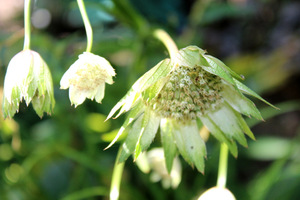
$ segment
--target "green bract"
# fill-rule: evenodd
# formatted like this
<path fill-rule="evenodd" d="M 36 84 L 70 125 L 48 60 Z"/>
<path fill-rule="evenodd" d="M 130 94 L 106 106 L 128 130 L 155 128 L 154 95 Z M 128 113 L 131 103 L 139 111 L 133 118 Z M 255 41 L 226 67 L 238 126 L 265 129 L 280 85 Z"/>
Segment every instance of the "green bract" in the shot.
<path fill-rule="evenodd" d="M 55 102 L 53 91 L 53 84 L 51 74 L 49 70 L 47 65 L 40 55 L 36 52 L 31 50 L 23 50 L 14 56 L 9 63 L 6 74 L 4 83 L 3 104 L 3 109 L 4 117 L 13 117 L 16 112 L 18 112 L 19 104 L 24 97 L 27 107 L 31 101 L 33 106 L 33 107 L 37 114 L 41 117 L 43 116 L 43 112 L 50 114 L 54 108 Z"/>
<path fill-rule="evenodd" d="M 84 52 L 83 54 L 79 55 L 79 59 L 73 64 L 70 67 L 63 76 L 60 82 L 61 89 L 65 89 L 69 88 L 69 96 L 71 103 L 75 105 L 75 107 L 83 103 L 86 98 L 93 100 L 94 98 L 99 104 L 104 97 L 105 83 L 111 84 L 113 83 L 112 76 L 115 76 L 115 71 L 107 60 L 102 57 L 93 54 L 88 52 Z"/>
<path fill-rule="evenodd" d="M 200 172 L 204 172 L 204 159 L 206 156 L 206 150 L 205 143 L 200 136 L 199 129 L 205 125 L 215 138 L 222 142 L 226 143 L 233 155 L 237 157 L 237 149 L 236 140 L 242 145 L 247 147 L 247 142 L 244 133 L 248 135 L 250 138 L 255 139 L 253 134 L 249 128 L 241 115 L 252 116 L 262 121 L 261 114 L 252 102 L 241 93 L 244 93 L 253 96 L 271 105 L 239 81 L 241 77 L 231 70 L 223 63 L 219 60 L 211 56 L 205 54 L 205 51 L 195 46 L 188 46 L 177 53 L 175 59 L 167 59 L 163 60 L 137 80 L 136 82 L 128 92 L 115 106 L 108 115 L 109 119 L 115 114 L 117 110 L 120 110 L 116 117 L 125 112 L 130 111 L 123 125 L 115 138 L 108 147 L 112 145 L 124 131 L 129 133 L 122 146 L 122 150 L 119 161 L 123 163 L 132 153 L 136 159 L 140 153 L 148 148 L 159 130 L 166 160 L 166 165 L 169 172 L 171 171 L 174 158 L 178 151 L 188 163 L 196 167 Z"/>

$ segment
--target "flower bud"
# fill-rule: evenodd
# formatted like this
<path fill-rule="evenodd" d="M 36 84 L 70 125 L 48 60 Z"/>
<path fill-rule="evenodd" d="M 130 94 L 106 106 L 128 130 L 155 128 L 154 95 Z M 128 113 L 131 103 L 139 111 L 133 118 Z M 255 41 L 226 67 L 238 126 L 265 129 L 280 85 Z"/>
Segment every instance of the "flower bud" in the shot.
<path fill-rule="evenodd" d="M 51 74 L 49 69 L 47 65 L 40 55 L 36 52 L 31 50 L 23 50 L 14 56 L 9 63 L 6 74 L 4 83 L 3 106 L 3 111 L 4 117 L 13 117 L 16 112 L 18 112 L 19 107 L 19 103 L 24 99 L 28 107 L 30 102 L 32 102 L 33 107 L 37 114 L 42 117 L 44 112 L 50 114 L 54 108 L 55 102 L 53 91 L 53 84 Z"/>
<path fill-rule="evenodd" d="M 107 60 L 102 57 L 93 54 L 88 52 L 84 52 L 83 54 L 79 55 L 79 59 L 73 64 L 70 67 L 63 76 L 60 82 L 61 89 L 65 89 L 69 88 L 69 96 L 71 103 L 75 105 L 75 107 L 83 103 L 86 98 L 93 100 L 95 98 L 96 102 L 101 103 L 102 99 L 104 98 L 105 82 L 109 84 L 113 84 L 112 76 L 115 76 L 115 71 Z"/>
<path fill-rule="evenodd" d="M 198 199 L 199 200 L 236 200 L 234 196 L 227 188 L 223 188 L 213 187 L 203 193 Z"/>
<path fill-rule="evenodd" d="M 171 187 L 172 189 L 176 189 L 180 183 L 181 181 L 181 177 L 182 169 L 180 161 L 178 157 L 176 156 L 173 161 L 173 165 L 172 169 L 169 174 L 167 170 L 165 163 L 164 151 L 163 148 L 154 148 L 150 150 L 150 151 L 142 153 L 136 161 L 138 162 L 136 162 L 138 166 L 144 173 L 149 173 L 151 169 L 152 171 L 151 175 L 150 173 L 150 178 L 152 182 L 156 182 L 161 181 L 164 188 L 167 189 Z"/>

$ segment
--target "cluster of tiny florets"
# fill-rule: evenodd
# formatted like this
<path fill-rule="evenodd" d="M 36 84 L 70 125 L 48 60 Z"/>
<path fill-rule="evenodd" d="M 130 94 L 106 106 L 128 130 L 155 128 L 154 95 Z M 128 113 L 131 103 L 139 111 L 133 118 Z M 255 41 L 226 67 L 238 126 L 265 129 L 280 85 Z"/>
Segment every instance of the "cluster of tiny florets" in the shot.
<path fill-rule="evenodd" d="M 170 78 L 157 96 L 148 102 L 145 101 L 146 105 L 150 106 L 155 112 L 155 113 L 161 117 L 168 118 L 174 118 L 178 120 L 191 120 L 206 114 L 210 111 L 215 110 L 220 104 L 223 100 L 220 94 L 222 87 L 221 78 L 215 75 L 209 73 L 203 70 L 200 66 L 196 66 L 192 68 L 184 66 L 178 66 L 175 70 L 170 73 Z"/>
<path fill-rule="evenodd" d="M 78 69 L 73 78 L 72 77 L 69 81 L 71 85 L 76 85 L 76 87 L 82 90 L 88 90 L 93 89 L 100 85 L 100 84 L 104 84 L 107 77 L 107 76 L 104 70 L 99 70 L 98 66 L 97 65 L 93 65 L 86 63 L 84 63 L 82 68 Z"/>

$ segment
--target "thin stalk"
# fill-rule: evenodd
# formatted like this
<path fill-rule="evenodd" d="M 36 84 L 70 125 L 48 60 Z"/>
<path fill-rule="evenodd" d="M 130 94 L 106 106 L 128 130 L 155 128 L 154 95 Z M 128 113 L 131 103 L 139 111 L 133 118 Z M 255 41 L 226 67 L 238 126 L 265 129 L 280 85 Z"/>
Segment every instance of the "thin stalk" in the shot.
<path fill-rule="evenodd" d="M 31 23 L 30 19 L 31 15 L 31 0 L 24 0 L 24 43 L 23 50 L 27 50 L 30 49 L 30 43 L 31 33 L 30 35 L 31 29 Z"/>
<path fill-rule="evenodd" d="M 77 1 L 80 11 L 84 24 L 86 32 L 87 38 L 87 45 L 86 52 L 91 52 L 93 40 L 93 34 L 92 27 L 89 20 L 86 10 L 83 0 L 77 0 Z"/>
<path fill-rule="evenodd" d="M 155 37 L 163 43 L 167 49 L 170 55 L 171 59 L 175 59 L 176 56 L 175 56 L 178 51 L 178 49 L 175 43 L 168 33 L 161 29 L 156 29 L 153 33 L 154 37 Z"/>
<path fill-rule="evenodd" d="M 228 146 L 224 143 L 222 143 L 220 149 L 219 167 L 218 173 L 217 186 L 219 188 L 224 188 L 226 187 L 227 175 L 228 157 Z"/>
<path fill-rule="evenodd" d="M 119 163 L 119 159 L 121 152 L 122 147 L 120 147 L 119 150 L 115 163 L 112 176 L 112 180 L 110 190 L 110 200 L 117 200 L 119 199 L 120 187 L 122 175 L 125 163 L 126 162 Z"/>

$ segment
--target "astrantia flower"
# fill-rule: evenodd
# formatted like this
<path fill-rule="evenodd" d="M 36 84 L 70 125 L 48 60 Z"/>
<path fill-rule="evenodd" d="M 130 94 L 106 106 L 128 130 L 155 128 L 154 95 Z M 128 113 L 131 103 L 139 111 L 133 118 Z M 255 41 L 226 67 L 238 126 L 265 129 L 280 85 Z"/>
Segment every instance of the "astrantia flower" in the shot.
<path fill-rule="evenodd" d="M 84 52 L 83 54 L 79 55 L 79 59 L 73 64 L 70 67 L 63 76 L 60 82 L 61 89 L 65 89 L 69 88 L 69 96 L 71 103 L 75 105 L 75 107 L 83 103 L 86 98 L 93 100 L 95 98 L 96 102 L 100 103 L 104 97 L 105 83 L 111 84 L 113 83 L 112 76 L 115 76 L 115 71 L 107 60 L 102 57 L 93 54 L 88 52 Z"/>
<path fill-rule="evenodd" d="M 51 74 L 49 70 L 47 65 L 40 55 L 36 52 L 31 50 L 23 50 L 14 56 L 9 63 L 6 74 L 4 83 L 3 104 L 3 109 L 4 117 L 12 117 L 18 111 L 19 107 L 19 103 L 24 99 L 27 105 L 32 102 L 33 107 L 37 114 L 42 118 L 43 112 L 49 113 L 53 110 L 55 103 L 53 91 L 53 86 Z"/>
<path fill-rule="evenodd" d="M 248 146 L 244 133 L 254 140 L 254 136 L 241 115 L 252 116 L 258 119 L 262 119 L 260 113 L 253 103 L 242 94 L 243 93 L 253 96 L 269 104 L 254 92 L 238 81 L 240 77 L 219 60 L 211 56 L 205 54 L 205 51 L 195 46 L 190 46 L 180 50 L 176 55 L 175 58 L 163 60 L 137 80 L 129 91 L 115 106 L 109 114 L 108 118 L 112 117 L 116 111 L 121 109 L 116 117 L 125 112 L 130 111 L 124 123 L 116 137 L 108 147 L 112 145 L 125 129 L 128 135 L 122 146 L 122 151 L 120 155 L 120 162 L 125 161 L 130 154 L 134 154 L 135 158 L 143 151 L 147 149 L 153 140 L 158 130 L 160 130 L 160 134 L 166 160 L 166 165 L 169 173 L 171 171 L 174 158 L 178 151 L 188 163 L 196 167 L 200 172 L 204 172 L 204 159 L 206 155 L 205 143 L 200 136 L 199 130 L 204 124 L 214 137 L 220 141 L 226 143 L 233 155 L 237 157 L 237 146 L 235 140 L 244 146 Z"/>
<path fill-rule="evenodd" d="M 156 182 L 161 181 L 164 188 L 167 189 L 171 187 L 175 190 L 177 188 L 181 181 L 181 165 L 180 161 L 178 157 L 175 157 L 173 164 L 173 167 L 170 173 L 168 173 L 165 163 L 165 161 L 164 152 L 162 148 L 154 148 L 149 151 L 144 153 L 141 153 L 137 160 L 136 161 L 138 167 L 145 173 L 149 173 L 151 168 L 152 172 L 150 176 L 151 181 Z"/>

